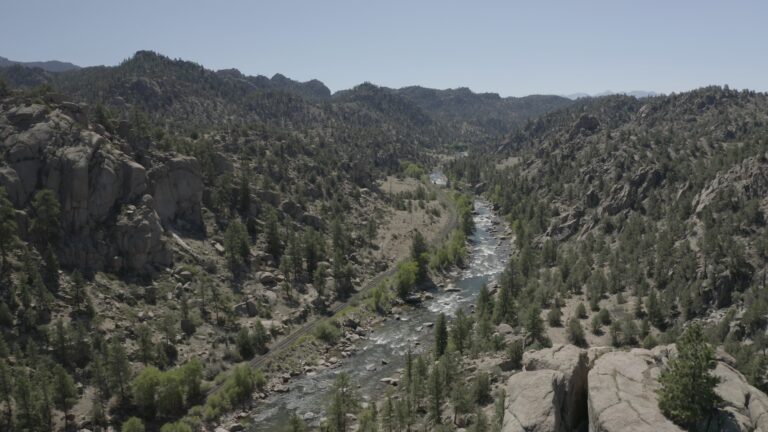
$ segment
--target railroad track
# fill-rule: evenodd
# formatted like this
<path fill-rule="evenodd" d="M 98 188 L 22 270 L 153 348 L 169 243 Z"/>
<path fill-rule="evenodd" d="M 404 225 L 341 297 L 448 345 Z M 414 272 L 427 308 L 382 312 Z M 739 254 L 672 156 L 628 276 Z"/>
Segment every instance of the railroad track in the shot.
<path fill-rule="evenodd" d="M 261 368 L 267 364 L 276 356 L 291 346 L 302 337 L 311 333 L 325 318 L 318 317 L 315 319 L 307 322 L 273 344 L 268 352 L 249 361 L 250 367 Z M 448 221 L 429 242 L 431 247 L 438 247 L 448 238 L 458 225 L 456 209 L 444 190 L 430 183 L 427 187 L 436 193 L 438 201 L 445 204 L 445 210 L 449 213 Z M 403 258 L 394 265 L 386 270 L 379 273 L 369 280 L 347 300 L 336 305 L 330 309 L 330 316 L 333 316 L 357 300 L 362 299 L 366 293 L 397 272 L 398 266 L 407 258 Z M 216 384 L 208 390 L 207 396 L 213 394 L 223 386 L 225 379 L 220 384 Z"/>

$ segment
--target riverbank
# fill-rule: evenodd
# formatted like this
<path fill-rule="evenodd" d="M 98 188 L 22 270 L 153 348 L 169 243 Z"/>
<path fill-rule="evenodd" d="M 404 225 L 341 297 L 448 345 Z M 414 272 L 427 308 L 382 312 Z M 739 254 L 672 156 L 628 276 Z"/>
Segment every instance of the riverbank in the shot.
<path fill-rule="evenodd" d="M 345 373 L 360 386 L 358 390 L 364 400 L 380 393 L 399 380 L 398 369 L 402 366 L 403 356 L 408 349 L 416 353 L 426 351 L 431 346 L 432 324 L 439 312 L 451 316 L 460 308 L 471 308 L 482 284 L 494 282 L 504 267 L 508 250 L 501 240 L 507 230 L 486 203 L 477 203 L 475 218 L 476 229 L 469 242 L 470 252 L 466 268 L 452 270 L 439 276 L 433 289 L 422 293 L 423 302 L 417 307 L 397 303 L 385 316 L 360 311 L 339 317 L 342 325 L 343 335 L 336 346 L 324 345 L 315 340 L 301 345 L 313 344 L 312 349 L 291 352 L 300 368 L 284 368 L 269 385 L 274 387 L 272 393 L 245 410 L 222 420 L 222 425 L 251 423 L 248 430 L 257 431 L 279 430 L 294 411 L 311 424 L 318 424 L 327 405 L 324 396 L 339 373 Z"/>

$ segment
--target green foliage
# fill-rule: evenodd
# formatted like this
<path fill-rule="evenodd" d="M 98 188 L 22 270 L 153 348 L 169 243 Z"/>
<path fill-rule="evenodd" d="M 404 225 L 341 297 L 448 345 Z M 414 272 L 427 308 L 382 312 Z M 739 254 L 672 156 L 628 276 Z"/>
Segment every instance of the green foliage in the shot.
<path fill-rule="evenodd" d="M 430 268 L 438 270 L 444 270 L 453 265 L 464 266 L 467 257 L 466 236 L 463 231 L 457 229 L 452 233 L 451 238 L 433 253 L 430 260 Z"/>
<path fill-rule="evenodd" d="M 668 367 L 662 373 L 659 379 L 661 386 L 658 392 L 659 396 L 659 407 L 666 416 L 675 422 L 685 427 L 690 428 L 694 427 L 698 422 L 708 418 L 715 413 L 715 409 L 720 403 L 720 399 L 714 390 L 720 379 L 709 372 L 716 367 L 714 350 L 705 342 L 701 326 L 693 323 L 683 334 L 677 345 L 678 356 L 670 361 Z"/>
<path fill-rule="evenodd" d="M 228 262 L 231 269 L 235 272 L 247 263 L 250 253 L 250 242 L 248 233 L 245 226 L 238 220 L 232 220 L 228 226 L 224 236 L 224 245 Z"/>
<path fill-rule="evenodd" d="M 266 385 L 266 380 L 260 370 L 254 369 L 247 365 L 237 365 L 224 382 L 221 388 L 208 397 L 203 408 L 203 416 L 205 420 L 210 421 L 216 419 L 224 413 L 250 400 L 252 394 L 255 389 L 263 390 Z"/>
<path fill-rule="evenodd" d="M 161 371 L 152 366 L 144 368 L 131 382 L 133 401 L 140 409 L 144 418 L 151 419 L 157 414 L 165 418 L 170 418 L 180 414 L 183 409 L 188 408 L 194 404 L 200 396 L 200 387 L 202 379 L 202 366 L 198 360 L 191 360 L 183 366 L 165 371 Z"/>
<path fill-rule="evenodd" d="M 569 342 L 577 346 L 586 346 L 586 341 L 584 331 L 579 320 L 575 317 L 568 320 L 566 331 L 566 336 Z"/>
<path fill-rule="evenodd" d="M 465 350 L 469 348 L 471 344 L 472 328 L 473 323 L 471 318 L 460 308 L 457 312 L 452 322 L 450 333 L 450 339 L 453 345 L 454 349 L 463 354 Z"/>
<path fill-rule="evenodd" d="M 352 384 L 346 374 L 342 373 L 336 379 L 331 394 L 331 402 L 328 408 L 328 421 L 327 425 L 330 432 L 346 432 L 351 427 L 348 415 L 356 412 L 359 407 L 358 397 L 355 392 Z"/>
<path fill-rule="evenodd" d="M 341 337 L 341 331 L 336 322 L 331 320 L 324 320 L 318 324 L 314 330 L 314 336 L 318 339 L 330 345 L 335 345 Z"/>
<path fill-rule="evenodd" d="M 412 240 L 411 249 L 411 259 L 416 265 L 416 283 L 420 283 L 426 280 L 429 260 L 429 250 L 423 235 L 417 230 Z"/>
<path fill-rule="evenodd" d="M 408 161 L 401 161 L 401 170 L 404 175 L 408 177 L 413 177 L 411 178 L 419 179 L 426 174 L 426 170 L 421 166 L 415 163 Z"/>
<path fill-rule="evenodd" d="M 547 320 L 550 327 L 558 327 L 562 326 L 562 313 L 559 307 L 555 304 L 550 310 L 547 315 Z"/>
<path fill-rule="evenodd" d="M 579 319 L 583 319 L 587 318 L 587 312 L 585 307 L 583 303 L 580 302 L 577 306 L 576 309 L 575 313 L 577 318 Z"/>
<path fill-rule="evenodd" d="M 522 361 L 524 352 L 523 343 L 521 340 L 514 340 L 509 346 L 507 350 L 507 357 L 513 369 L 522 369 Z"/>
<path fill-rule="evenodd" d="M 533 305 L 528 310 L 524 324 L 527 335 L 533 342 L 542 342 L 545 340 L 544 325 L 541 315 L 541 310 L 537 305 Z"/>
<path fill-rule="evenodd" d="M 32 207 L 34 211 L 34 217 L 31 222 L 30 231 L 37 245 L 39 250 L 44 250 L 49 244 L 54 246 L 58 245 L 59 234 L 60 206 L 58 199 L 50 188 L 37 191 L 32 201 Z"/>
<path fill-rule="evenodd" d="M 485 372 L 478 372 L 473 381 L 471 392 L 472 393 L 474 402 L 479 405 L 486 405 L 492 401 L 491 392 L 491 387 L 489 375 Z"/>
<path fill-rule="evenodd" d="M 444 313 L 440 313 L 438 317 L 437 321 L 435 325 L 435 354 L 436 358 L 439 358 L 445 354 L 447 348 L 448 342 L 448 333 L 446 321 L 446 317 Z"/>
<path fill-rule="evenodd" d="M 404 299 L 412 292 L 416 285 L 418 280 L 418 273 L 419 271 L 418 264 L 412 260 L 408 260 L 408 261 L 401 263 L 398 267 L 395 277 L 396 290 L 399 297 Z"/>
<path fill-rule="evenodd" d="M 0 187 L 0 267 L 0 276 L 6 273 L 6 261 L 7 255 L 18 242 L 17 234 L 18 230 L 14 208 L 7 195 L 5 187 Z"/>
<path fill-rule="evenodd" d="M 145 428 L 144 424 L 141 419 L 135 417 L 131 417 L 122 424 L 121 428 L 121 432 L 144 432 Z"/>

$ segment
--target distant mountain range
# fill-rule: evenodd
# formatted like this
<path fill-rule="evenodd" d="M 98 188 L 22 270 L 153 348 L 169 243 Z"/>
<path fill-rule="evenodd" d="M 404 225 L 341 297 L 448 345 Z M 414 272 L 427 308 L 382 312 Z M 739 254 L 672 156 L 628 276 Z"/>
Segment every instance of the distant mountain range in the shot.
<path fill-rule="evenodd" d="M 625 92 L 617 92 L 609 90 L 603 92 L 591 95 L 587 93 L 575 93 L 562 96 L 569 99 L 574 100 L 582 98 L 593 97 L 599 97 L 619 94 L 620 95 L 624 95 L 633 96 L 639 99 L 641 98 L 652 97 L 661 95 L 661 93 L 650 91 L 644 91 L 640 90 Z"/>
<path fill-rule="evenodd" d="M 80 69 L 80 66 L 67 62 L 63 62 L 54 60 L 50 61 L 22 62 L 12 60 L 0 56 L 0 67 L 7 67 L 17 65 L 33 68 L 39 68 L 49 72 L 64 72 L 66 71 Z"/>

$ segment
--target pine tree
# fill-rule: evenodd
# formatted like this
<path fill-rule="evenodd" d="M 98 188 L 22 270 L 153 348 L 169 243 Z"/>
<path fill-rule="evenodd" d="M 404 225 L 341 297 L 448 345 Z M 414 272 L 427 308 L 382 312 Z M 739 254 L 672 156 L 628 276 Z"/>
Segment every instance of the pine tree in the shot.
<path fill-rule="evenodd" d="M 266 252 L 272 255 L 277 262 L 279 262 L 282 255 L 283 247 L 281 239 L 281 235 L 279 230 L 278 217 L 276 210 L 270 209 L 267 216 L 265 231 L 266 239 Z"/>
<path fill-rule="evenodd" d="M 541 316 L 541 309 L 536 305 L 532 305 L 529 309 L 526 317 L 525 328 L 532 342 L 541 342 L 544 337 L 544 325 Z"/>
<path fill-rule="evenodd" d="M 720 398 L 714 390 L 720 379 L 709 372 L 716 367 L 714 351 L 705 341 L 702 329 L 698 323 L 694 323 L 686 330 L 677 343 L 677 356 L 669 362 L 668 368 L 663 371 L 659 379 L 661 386 L 659 390 L 659 406 L 665 416 L 682 426 L 692 428 L 701 420 L 711 418 L 720 402 Z"/>
<path fill-rule="evenodd" d="M 331 398 L 331 402 L 328 413 L 329 430 L 333 432 L 346 432 L 350 426 L 347 416 L 357 410 L 358 406 L 358 400 L 348 376 L 342 372 L 335 380 Z"/>
<path fill-rule="evenodd" d="M 426 280 L 428 264 L 428 249 L 426 241 L 420 231 L 416 231 L 412 240 L 411 249 L 411 258 L 417 265 L 417 283 L 420 283 Z"/>
<path fill-rule="evenodd" d="M 52 191 L 48 189 L 42 189 L 35 194 L 32 203 L 32 207 L 34 210 L 34 217 L 31 224 L 30 231 L 39 250 L 42 250 L 50 244 L 55 248 L 58 244 L 59 216 L 60 216 L 60 205 L 58 200 Z"/>
<path fill-rule="evenodd" d="M 65 425 L 65 430 L 67 430 L 68 422 L 68 416 L 69 410 L 73 407 L 77 400 L 77 392 L 75 387 L 75 383 L 72 377 L 68 374 L 64 368 L 59 365 L 55 365 L 53 371 L 54 405 L 64 413 Z"/>
<path fill-rule="evenodd" d="M 448 340 L 447 326 L 446 321 L 446 317 L 444 313 L 441 313 L 438 317 L 437 322 L 435 326 L 435 354 L 436 358 L 440 358 L 445 354 L 447 346 Z"/>
<path fill-rule="evenodd" d="M 13 406 L 11 402 L 13 395 L 12 374 L 11 369 L 8 365 L 5 359 L 0 359 L 0 402 L 5 405 L 5 420 L 2 424 L 6 427 L 7 430 L 11 430 L 13 415 Z"/>
<path fill-rule="evenodd" d="M 437 362 L 430 373 L 428 381 L 430 400 L 429 411 L 432 421 L 436 424 L 440 424 L 442 419 L 441 418 L 443 399 L 443 392 L 444 394 L 442 374 L 441 372 L 442 366 L 442 362 Z"/>
<path fill-rule="evenodd" d="M 122 424 L 121 428 L 121 432 L 145 432 L 145 428 L 142 420 L 136 417 L 131 417 Z"/>
<path fill-rule="evenodd" d="M 130 378 L 130 365 L 126 354 L 122 344 L 116 337 L 111 342 L 108 349 L 108 362 L 107 367 L 111 388 L 119 393 L 122 401 L 126 400 L 128 382 Z"/>
<path fill-rule="evenodd" d="M 8 198 L 6 191 L 4 187 L 0 187 L 0 275 L 5 275 L 7 254 L 17 242 L 18 227 L 17 226 L 14 208 Z"/>
<path fill-rule="evenodd" d="M 14 372 L 16 378 L 14 384 L 15 391 L 14 396 L 15 405 L 17 412 L 17 425 L 20 430 L 35 430 L 39 423 L 38 399 L 31 380 L 28 371 L 24 370 L 18 370 Z"/>
<path fill-rule="evenodd" d="M 577 346 L 586 346 L 586 340 L 584 335 L 584 331 L 579 320 L 576 318 L 571 318 L 568 322 L 566 333 L 567 339 L 573 344 Z"/>

